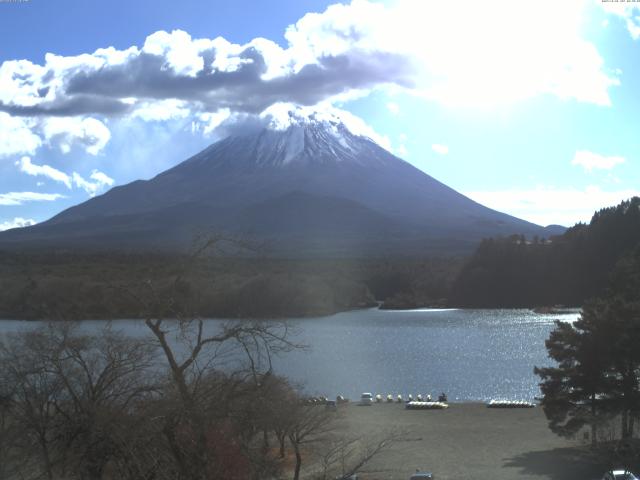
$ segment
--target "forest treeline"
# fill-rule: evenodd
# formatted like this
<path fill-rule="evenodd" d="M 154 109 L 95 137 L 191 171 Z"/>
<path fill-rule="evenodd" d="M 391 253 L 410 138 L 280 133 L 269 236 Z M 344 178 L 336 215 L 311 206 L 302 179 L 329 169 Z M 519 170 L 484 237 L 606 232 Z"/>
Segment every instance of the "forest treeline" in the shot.
<path fill-rule="evenodd" d="M 589 224 L 580 223 L 569 229 L 562 235 L 548 239 L 534 238 L 529 240 L 517 235 L 506 238 L 483 240 L 475 253 L 463 267 L 453 283 L 449 298 L 449 304 L 464 307 L 496 308 L 551 306 L 556 305 L 581 306 L 586 299 L 602 294 L 617 263 L 632 251 L 640 242 L 640 198 L 635 197 L 614 207 L 602 209 L 594 214 Z"/>
<path fill-rule="evenodd" d="M 550 238 L 526 238 L 520 235 L 483 240 L 472 257 L 384 257 L 349 259 L 293 259 L 264 257 L 257 254 L 213 255 L 199 260 L 188 277 L 181 280 L 179 301 L 194 305 L 199 315 L 229 318 L 267 318 L 323 315 L 380 304 L 390 309 L 435 306 L 503 308 L 550 306 L 581 306 L 586 299 L 601 294 L 616 263 L 640 242 L 640 198 L 635 197 L 616 206 L 597 211 L 589 224 L 577 224 L 562 235 Z M 160 292 L 171 287 L 175 274 L 189 256 L 163 253 L 135 254 L 116 253 L 32 252 L 26 253 L 0 252 L 0 318 L 28 319 L 141 318 L 139 307 L 121 291 L 129 285 L 151 284 Z"/>
<path fill-rule="evenodd" d="M 265 258 L 253 255 L 215 255 L 200 259 L 190 270 L 189 276 L 181 279 L 180 292 L 175 301 L 187 303 L 203 316 L 229 318 L 267 318 L 324 315 L 347 310 L 374 306 L 381 302 L 400 308 L 415 306 L 443 304 L 453 281 L 463 262 L 463 258 L 382 258 L 349 260 Z M 27 319 L 84 319 L 141 318 L 140 306 L 130 297 L 122 293 L 127 286 L 151 283 L 159 292 L 172 288 L 175 275 L 188 259 L 188 255 L 101 253 L 90 254 L 68 252 L 23 254 L 0 252 L 0 318 Z"/>

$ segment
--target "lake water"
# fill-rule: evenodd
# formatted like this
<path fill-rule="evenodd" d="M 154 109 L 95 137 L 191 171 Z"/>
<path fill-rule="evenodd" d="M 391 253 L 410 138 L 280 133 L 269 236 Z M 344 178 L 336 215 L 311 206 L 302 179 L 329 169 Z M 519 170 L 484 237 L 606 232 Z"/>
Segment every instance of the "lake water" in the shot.
<path fill-rule="evenodd" d="M 531 400 L 539 394 L 538 379 L 533 373 L 534 366 L 552 365 L 543 344 L 553 327 L 554 320 L 573 321 L 579 317 L 577 312 L 548 315 L 525 310 L 435 310 L 387 311 L 373 309 L 346 312 L 326 317 L 289 320 L 297 332 L 296 341 L 310 346 L 306 351 L 294 351 L 274 360 L 275 370 L 302 384 L 307 392 L 332 397 L 340 393 L 353 399 L 365 391 L 384 394 L 430 394 L 435 397 L 444 390 L 451 400 L 464 401 L 500 398 Z M 147 335 L 144 323 L 134 320 L 113 321 L 114 327 L 134 336 Z M 0 332 L 4 333 L 33 327 L 36 322 L 0 321 Z M 102 322 L 86 321 L 81 328 L 91 331 L 98 329 Z M 220 320 L 210 320 L 207 327 L 214 329 Z"/>

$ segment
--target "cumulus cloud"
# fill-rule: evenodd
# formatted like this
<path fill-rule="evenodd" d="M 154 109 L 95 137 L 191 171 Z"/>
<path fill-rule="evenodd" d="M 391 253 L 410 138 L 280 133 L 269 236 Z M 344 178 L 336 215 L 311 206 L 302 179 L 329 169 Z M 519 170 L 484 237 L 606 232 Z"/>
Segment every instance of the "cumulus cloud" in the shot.
<path fill-rule="evenodd" d="M 447 2 L 423 2 L 409 0 L 401 2 L 410 25 L 403 25 L 401 35 L 409 35 L 418 28 L 423 28 L 422 42 L 415 44 L 421 50 L 415 53 L 429 74 L 424 91 L 426 97 L 448 104 L 459 106 L 475 105 L 486 106 L 522 100 L 543 94 L 550 94 L 560 98 L 606 106 L 611 104 L 609 89 L 619 84 L 618 75 L 604 67 L 604 61 L 594 44 L 582 36 L 582 25 L 589 6 L 586 0 L 569 0 L 561 2 L 550 0 L 522 3 L 508 0 Z M 409 15 L 412 9 L 420 9 L 421 2 L 425 5 L 419 14 Z"/>
<path fill-rule="evenodd" d="M 625 23 L 630 36 L 635 40 L 640 40 L 640 4 L 633 2 L 600 2 L 605 11 L 622 19 Z"/>
<path fill-rule="evenodd" d="M 640 196 L 640 190 L 629 189 L 621 190 L 603 190 L 597 186 L 589 186 L 583 189 L 567 188 L 539 187 L 532 189 L 517 189 L 501 191 L 469 191 L 463 193 L 476 201 L 491 208 L 519 217 L 540 225 L 560 224 L 566 226 L 571 226 L 578 222 L 589 222 L 594 212 L 605 207 L 617 205 L 622 201 L 635 196 Z"/>
<path fill-rule="evenodd" d="M 593 170 L 612 170 L 615 166 L 625 162 L 625 158 L 620 156 L 606 156 L 586 150 L 581 150 L 576 152 L 571 163 L 573 165 L 581 166 L 584 169 L 589 172 Z"/>
<path fill-rule="evenodd" d="M 92 197 L 94 196 L 105 187 L 114 185 L 114 180 L 102 172 L 95 170 L 94 169 L 88 180 L 84 179 L 81 175 L 76 172 L 73 172 L 72 179 L 75 186 L 84 190 Z"/>
<path fill-rule="evenodd" d="M 88 181 L 75 171 L 69 175 L 48 165 L 39 165 L 32 163 L 31 159 L 25 156 L 15 163 L 21 172 L 25 173 L 32 176 L 43 176 L 64 184 L 69 190 L 73 186 L 82 189 L 92 197 L 108 186 L 113 186 L 114 180 L 104 173 L 94 169 L 90 175 Z M 49 198 L 41 198 L 45 200 Z"/>
<path fill-rule="evenodd" d="M 108 116 L 135 115 L 146 120 L 171 118 L 184 115 L 187 110 L 195 114 L 228 110 L 258 114 L 277 102 L 310 106 L 386 86 L 399 87 L 439 102 L 470 104 L 475 102 L 512 101 L 547 93 L 566 98 L 603 105 L 610 104 L 608 89 L 619 83 L 616 74 L 607 71 L 596 46 L 582 38 L 579 28 L 585 2 L 580 0 L 561 2 L 542 0 L 523 5 L 507 0 L 444 2 L 400 0 L 390 5 L 364 0 L 353 0 L 349 5 L 335 4 L 320 13 L 309 13 L 285 30 L 286 47 L 261 37 L 238 45 L 221 38 L 193 38 L 185 31 L 159 31 L 148 36 L 143 46 L 119 50 L 111 47 L 88 54 L 64 57 L 48 53 L 42 66 L 28 61 L 5 61 L 0 67 L 0 110 L 15 116 Z M 542 27 L 546 35 L 538 35 Z"/>
<path fill-rule="evenodd" d="M 410 59 L 403 55 L 381 49 L 364 51 L 356 47 L 333 52 L 318 52 L 314 57 L 296 58 L 303 48 L 292 43 L 287 50 L 266 39 L 256 39 L 244 45 L 232 44 L 223 39 L 192 39 L 185 31 L 155 32 L 148 37 L 142 49 L 132 48 L 125 54 L 112 48 L 110 57 L 102 51 L 74 57 L 47 56 L 44 65 L 4 62 L 4 78 L 15 94 L 0 101 L 0 110 L 16 116 L 62 116 L 85 115 L 89 113 L 111 116 L 134 112 L 139 105 L 148 110 L 150 101 L 179 100 L 188 102 L 193 110 L 215 111 L 221 108 L 258 113 L 276 102 L 292 102 L 303 105 L 313 105 L 328 98 L 354 90 L 369 89 L 382 84 L 410 85 L 413 72 Z M 301 26 L 293 26 L 290 37 L 303 39 L 306 34 Z M 10 80 L 19 67 L 27 77 L 28 83 L 20 79 Z M 339 32 L 326 31 L 328 36 L 335 37 Z"/>
<path fill-rule="evenodd" d="M 449 150 L 448 146 L 441 144 L 432 144 L 431 147 L 433 151 L 441 155 L 445 155 L 448 154 Z"/>
<path fill-rule="evenodd" d="M 54 117 L 43 121 L 42 129 L 45 140 L 50 144 L 57 145 L 63 153 L 68 153 L 74 145 L 78 145 L 85 149 L 86 152 L 92 155 L 97 155 L 106 145 L 111 138 L 111 134 L 109 130 L 101 121 L 91 117 L 70 117 L 66 118 Z"/>
<path fill-rule="evenodd" d="M 15 163 L 22 172 L 32 176 L 43 176 L 64 184 L 70 189 L 71 187 L 71 179 L 67 174 L 48 165 L 42 165 L 32 164 L 30 157 L 25 156 Z"/>
<path fill-rule="evenodd" d="M 31 219 L 27 219 L 20 217 L 15 217 L 14 219 L 6 221 L 0 223 L 0 231 L 8 230 L 15 228 L 21 228 L 37 224 L 35 220 Z"/>
<path fill-rule="evenodd" d="M 189 34 L 183 31 L 178 30 L 171 33 L 163 31 L 159 31 L 147 37 L 142 52 L 159 57 L 166 58 L 163 68 L 170 68 L 175 74 L 193 77 L 204 68 L 204 59 L 200 54 L 202 49 L 207 49 L 209 46 L 209 42 L 205 40 L 194 42 Z"/>
<path fill-rule="evenodd" d="M 139 118 L 145 121 L 165 121 L 178 118 L 187 118 L 191 113 L 187 103 L 183 101 L 171 99 L 152 102 L 142 102 L 136 106 L 135 110 L 131 114 L 131 118 Z M 135 99 L 131 103 L 135 103 Z"/>
<path fill-rule="evenodd" d="M 92 117 L 71 117 L 65 118 L 53 117 L 49 118 L 45 117 L 28 118 L 12 116 L 0 111 L 0 158 L 18 155 L 34 155 L 40 147 L 44 144 L 57 146 L 64 153 L 68 153 L 75 144 L 79 146 L 92 155 L 97 155 L 106 145 L 111 137 L 111 133 L 104 123 Z"/>
<path fill-rule="evenodd" d="M 0 158 L 14 155 L 27 154 L 33 154 L 42 144 L 40 137 L 32 132 L 33 123 L 26 119 L 13 117 L 5 113 L 0 112 Z"/>
<path fill-rule="evenodd" d="M 27 192 L 9 192 L 7 193 L 0 193 L 0 206 L 12 206 L 21 205 L 28 202 L 54 201 L 65 197 L 64 195 L 47 193 Z"/>
<path fill-rule="evenodd" d="M 201 130 L 204 135 L 207 135 L 215 131 L 218 127 L 231 118 L 231 112 L 227 107 L 211 113 L 207 112 L 199 114 L 196 121 L 192 122 L 192 130 L 195 131 Z"/>

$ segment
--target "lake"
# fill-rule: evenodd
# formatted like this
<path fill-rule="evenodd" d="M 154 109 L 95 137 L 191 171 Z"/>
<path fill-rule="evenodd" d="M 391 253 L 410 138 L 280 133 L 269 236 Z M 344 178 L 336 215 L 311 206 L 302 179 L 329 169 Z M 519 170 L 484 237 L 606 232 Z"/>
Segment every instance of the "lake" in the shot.
<path fill-rule="evenodd" d="M 533 373 L 534 366 L 552 365 L 543 344 L 553 327 L 554 320 L 575 321 L 579 315 L 576 311 L 559 314 L 538 314 L 528 310 L 471 310 L 463 309 L 391 311 L 370 309 L 345 312 L 325 317 L 288 320 L 297 330 L 296 341 L 310 346 L 307 350 L 288 353 L 274 361 L 276 371 L 303 385 L 308 393 L 335 397 L 338 393 L 356 399 L 364 391 L 384 394 L 430 394 L 435 397 L 444 390 L 453 401 L 482 401 L 492 398 L 522 399 L 531 400 L 539 394 L 538 379 Z M 112 321 L 114 327 L 134 336 L 147 335 L 144 323 L 134 320 Z M 38 322 L 0 321 L 0 333 L 32 328 Z M 82 325 L 83 330 L 96 330 L 103 322 L 86 320 Z M 207 325 L 213 329 L 221 321 L 209 320 Z"/>

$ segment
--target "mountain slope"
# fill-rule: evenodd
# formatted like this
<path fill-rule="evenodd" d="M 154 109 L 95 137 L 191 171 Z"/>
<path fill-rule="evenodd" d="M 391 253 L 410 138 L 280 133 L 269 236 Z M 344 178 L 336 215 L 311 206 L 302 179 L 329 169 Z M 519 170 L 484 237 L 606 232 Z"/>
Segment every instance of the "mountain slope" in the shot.
<path fill-rule="evenodd" d="M 391 252 L 412 253 L 433 250 L 470 250 L 482 237 L 515 234 L 548 236 L 542 227 L 487 208 L 469 199 L 388 152 L 366 137 L 353 134 L 345 125 L 334 120 L 293 119 L 288 127 L 280 129 L 265 128 L 246 134 L 231 136 L 212 145 L 193 157 L 148 181 L 138 181 L 114 188 L 105 194 L 71 208 L 41 224 L 0 234 L 0 246 L 146 249 L 151 248 L 180 248 L 186 246 L 194 231 L 206 228 L 233 233 L 248 233 L 265 240 L 272 250 L 290 254 L 319 254 L 387 253 Z"/>

